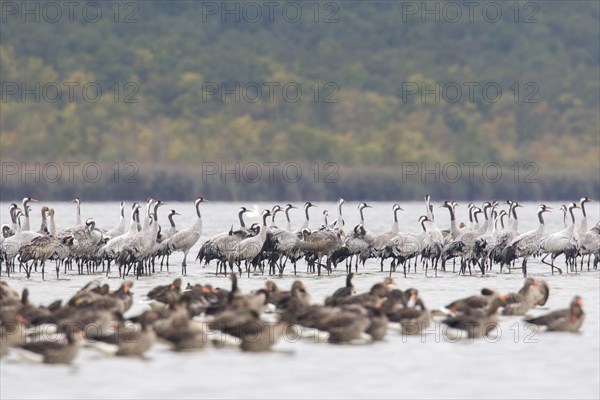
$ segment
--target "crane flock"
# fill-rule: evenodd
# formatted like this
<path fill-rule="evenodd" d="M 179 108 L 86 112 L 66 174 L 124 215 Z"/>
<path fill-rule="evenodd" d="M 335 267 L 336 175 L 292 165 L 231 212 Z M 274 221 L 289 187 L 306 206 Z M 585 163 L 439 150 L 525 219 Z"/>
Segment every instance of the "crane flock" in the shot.
<path fill-rule="evenodd" d="M 384 262 L 389 259 L 389 275 L 401 267 L 405 277 L 412 264 L 415 274 L 419 260 L 427 276 L 431 267 L 437 277 L 438 267 L 444 272 L 451 261 L 453 272 L 473 274 L 473 268 L 483 275 L 498 265 L 501 273 L 505 268 L 512 270 L 520 259 L 522 273 L 526 277 L 528 259 L 537 257 L 553 271 L 564 272 L 554 263 L 559 256 L 563 255 L 568 271 L 582 270 L 586 255 L 588 271 L 593 256 L 593 268 L 597 269 L 600 253 L 600 222 L 588 230 L 586 203 L 593 201 L 587 197 L 562 206 L 564 229 L 549 234 L 545 229 L 544 215 L 553 209 L 542 203 L 537 208 L 538 227 L 526 232 L 519 232 L 518 208 L 523 207 L 516 201 L 506 200 L 507 210 L 501 210 L 499 201 L 485 202 L 479 207 L 472 203 L 468 204 L 469 224 L 458 224 L 456 218 L 457 201 L 446 201 L 438 207 L 447 209 L 449 214 L 449 228 L 440 228 L 440 217 L 435 218 L 431 197 L 427 195 L 424 203 L 425 211 L 417 220 L 420 226 L 420 233 L 405 232 L 398 224 L 398 213 L 404 210 L 397 203 L 392 206 L 392 224 L 388 231 L 375 233 L 368 229 L 363 212 L 371 206 L 364 202 L 358 205 L 360 223 L 352 228 L 346 226 L 343 214 L 344 199 L 337 200 L 337 218 L 330 223 L 328 210 L 323 211 L 323 223 L 319 229 L 310 229 L 310 211 L 315 205 L 309 201 L 304 204 L 304 224 L 293 230 L 289 212 L 297 208 L 291 204 L 263 210 L 261 222 L 246 226 L 244 215 L 250 211 L 245 206 L 238 209 L 239 227 L 233 226 L 203 242 L 195 258 L 205 265 L 215 262 L 215 274 L 262 272 L 267 270 L 270 275 L 283 275 L 288 264 L 292 264 L 294 275 L 298 273 L 298 261 L 305 260 L 308 273 L 329 272 L 343 264 L 347 273 L 364 266 L 368 258 L 377 260 L 380 270 L 384 272 Z M 174 252 L 183 252 L 182 275 L 187 275 L 187 256 L 202 236 L 202 217 L 200 207 L 206 200 L 199 196 L 194 202 L 196 220 L 179 230 L 173 218 L 180 214 L 171 209 L 168 216 L 170 226 L 164 230 L 158 222 L 159 209 L 165 202 L 149 198 L 143 212 L 140 203 L 133 203 L 128 225 L 122 201 L 119 211 L 120 222 L 111 229 L 100 229 L 93 218 L 81 219 L 81 200 L 76 197 L 76 225 L 57 231 L 54 209 L 47 206 L 40 207 L 41 218 L 40 229 L 34 232 L 31 227 L 31 203 L 38 202 L 30 197 L 24 197 L 21 209 L 15 202 L 8 207 L 12 223 L 3 225 L 0 240 L 0 272 L 9 276 L 20 271 L 29 276 L 40 269 L 44 280 L 46 263 L 54 261 L 58 280 L 62 266 L 65 274 L 76 266 L 78 274 L 102 272 L 108 276 L 116 265 L 119 276 L 125 278 L 133 271 L 137 278 L 154 273 L 157 266 L 169 269 L 169 256 Z M 277 227 L 276 222 L 277 213 L 282 213 L 286 220 L 285 227 Z M 581 209 L 581 219 L 577 221 L 575 209 Z"/>

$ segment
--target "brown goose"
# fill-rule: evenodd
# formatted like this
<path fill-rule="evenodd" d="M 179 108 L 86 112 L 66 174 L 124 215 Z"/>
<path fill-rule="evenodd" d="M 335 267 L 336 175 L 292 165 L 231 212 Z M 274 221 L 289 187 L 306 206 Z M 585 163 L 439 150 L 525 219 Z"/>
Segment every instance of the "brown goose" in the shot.
<path fill-rule="evenodd" d="M 280 300 L 283 293 L 279 288 L 273 281 L 267 280 L 265 283 L 264 288 L 265 290 L 268 294 L 268 302 L 276 306 L 279 301 Z"/>
<path fill-rule="evenodd" d="M 178 304 L 174 306 L 170 316 L 164 319 L 158 320 L 154 322 L 153 327 L 158 337 L 170 343 L 176 351 L 198 350 L 204 348 L 207 342 L 207 330 L 205 325 L 191 320 L 189 298 L 182 296 Z"/>
<path fill-rule="evenodd" d="M 277 309 L 283 311 L 282 318 L 290 322 L 294 322 L 297 320 L 297 316 L 310 306 L 310 297 L 303 283 L 297 280 L 293 283 L 290 294 L 284 293 L 276 305 Z"/>
<path fill-rule="evenodd" d="M 538 317 L 524 320 L 527 322 L 539 326 L 545 326 L 548 331 L 578 332 L 584 320 L 585 314 L 583 310 L 583 299 L 579 296 L 575 296 L 572 300 L 568 309 L 561 309 Z"/>
<path fill-rule="evenodd" d="M 377 341 L 383 340 L 387 333 L 388 327 L 388 319 L 386 315 L 381 306 L 375 307 L 367 307 L 370 324 L 365 332 L 371 336 L 372 340 Z"/>
<path fill-rule="evenodd" d="M 178 293 L 180 293 L 182 281 L 180 278 L 176 278 L 170 285 L 164 285 L 158 286 L 149 291 L 147 295 L 148 298 L 162 303 L 167 303 L 167 293 L 171 291 Z"/>
<path fill-rule="evenodd" d="M 482 310 L 468 309 L 471 310 L 467 313 L 452 317 L 447 318 L 441 322 L 449 327 L 466 333 L 467 337 L 471 339 L 486 336 L 497 327 L 497 311 L 503 301 L 501 297 L 497 297 L 492 300 L 486 309 Z M 450 332 L 446 330 L 446 335 L 450 337 Z"/>
<path fill-rule="evenodd" d="M 538 280 L 538 285 L 532 286 L 532 290 L 534 298 L 535 305 L 544 306 L 546 303 L 549 296 L 550 290 L 548 284 L 543 280 Z"/>
<path fill-rule="evenodd" d="M 363 332 L 367 330 L 371 324 L 367 311 L 363 306 L 356 304 L 353 304 L 342 307 L 339 311 L 328 313 L 319 323 L 319 329 L 329 333 L 329 337 L 328 341 L 331 343 L 347 343 L 353 340 L 360 339 Z"/>
<path fill-rule="evenodd" d="M 507 294 L 506 299 L 502 305 L 503 308 L 502 315 L 523 315 L 536 305 L 536 299 L 534 291 L 532 288 L 535 286 L 539 286 L 540 282 L 532 278 L 527 278 L 525 281 L 524 286 L 520 289 L 518 293 Z"/>
<path fill-rule="evenodd" d="M 231 290 L 229 291 L 223 289 L 217 290 L 216 295 L 217 299 L 207 308 L 206 313 L 208 315 L 215 315 L 226 310 L 234 301 L 236 297 L 240 296 L 240 291 L 238 287 L 237 280 L 237 275 L 233 274 L 228 275 L 231 282 Z"/>
<path fill-rule="evenodd" d="M 346 285 L 343 287 L 338 289 L 329 297 L 325 301 L 325 305 L 335 305 L 335 299 L 350 296 L 355 293 L 354 285 L 352 284 L 352 280 L 355 274 L 351 272 L 347 274 L 346 281 Z"/>
<path fill-rule="evenodd" d="M 0 322 L 0 356 L 7 354 L 10 348 L 23 344 L 25 340 L 25 333 L 26 321 L 21 314 L 17 313 L 15 309 L 11 311 L 4 313 Z"/>
<path fill-rule="evenodd" d="M 400 307 L 396 306 L 386 310 L 386 314 L 390 322 L 396 322 L 400 324 L 403 334 L 412 335 L 417 335 L 422 333 L 431 324 L 431 315 L 421 299 L 417 298 L 413 306 Z M 388 305 L 387 301 L 385 304 Z"/>
<path fill-rule="evenodd" d="M 60 341 L 38 341 L 22 344 L 19 348 L 41 355 L 43 358 L 43 362 L 49 364 L 70 364 L 77 355 L 79 346 L 75 338 L 75 330 L 71 327 L 63 327 L 59 330 L 64 334 Z"/>
<path fill-rule="evenodd" d="M 98 337 L 97 340 L 118 346 L 116 355 L 121 356 L 142 356 L 153 345 L 156 340 L 156 334 L 152 327 L 152 323 L 158 319 L 157 313 L 153 311 L 146 311 L 138 318 L 139 324 L 126 321 L 123 320 L 116 324 L 113 335 Z"/>
<path fill-rule="evenodd" d="M 341 305 L 360 304 L 375 307 L 382 302 L 383 302 L 388 293 L 388 287 L 383 283 L 377 283 L 371 288 L 369 292 L 358 295 L 341 297 L 333 298 L 330 301 L 330 305 Z"/>
<path fill-rule="evenodd" d="M 446 309 L 453 313 L 463 313 L 468 311 L 468 309 L 482 309 L 486 308 L 493 299 L 501 295 L 497 292 L 486 288 L 481 289 L 481 295 L 476 295 L 456 300 L 445 306 Z"/>
<path fill-rule="evenodd" d="M 100 310 L 105 310 L 117 313 L 125 313 L 133 305 L 133 295 L 130 289 L 133 285 L 133 281 L 124 281 L 121 285 L 115 292 L 109 293 L 109 286 L 105 285 L 91 288 L 87 285 L 73 297 L 68 302 L 69 305 L 78 309 L 90 307 Z"/>
<path fill-rule="evenodd" d="M 289 325 L 281 321 L 274 323 L 270 323 L 260 320 L 258 320 L 253 323 L 246 326 L 242 329 L 240 349 L 243 351 L 250 352 L 263 352 L 270 351 L 274 343 L 276 343 L 285 332 Z"/>

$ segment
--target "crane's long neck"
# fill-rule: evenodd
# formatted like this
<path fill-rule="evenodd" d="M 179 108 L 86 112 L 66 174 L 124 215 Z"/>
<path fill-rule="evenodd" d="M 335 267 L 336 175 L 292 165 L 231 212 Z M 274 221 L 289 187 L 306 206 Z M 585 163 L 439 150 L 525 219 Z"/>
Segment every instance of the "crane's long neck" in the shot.
<path fill-rule="evenodd" d="M 484 212 L 485 220 L 483 224 L 479 227 L 478 231 L 482 234 L 486 232 L 487 232 L 488 227 L 489 223 L 488 217 L 484 210 Z"/>
<path fill-rule="evenodd" d="M 573 210 L 575 208 L 571 207 L 569 210 L 571 217 L 571 223 L 568 227 L 568 231 L 572 234 L 573 231 L 575 226 L 575 218 Z"/>
<path fill-rule="evenodd" d="M 285 210 L 285 214 L 287 222 L 286 225 L 286 229 L 287 231 L 291 231 L 291 221 L 289 215 L 289 208 L 286 208 Z"/>
<path fill-rule="evenodd" d="M 20 217 L 17 217 L 17 228 L 15 234 L 17 240 L 20 240 L 22 235 L 21 236 L 22 230 L 22 229 Z"/>
<path fill-rule="evenodd" d="M 48 231 L 47 224 L 47 220 L 46 211 L 44 210 L 42 210 L 41 215 L 42 217 L 40 229 L 42 232 L 46 232 Z"/>
<path fill-rule="evenodd" d="M 123 203 L 121 203 L 120 210 L 120 217 L 119 226 L 123 229 L 124 229 L 126 225 L 126 221 L 125 216 L 124 207 Z"/>
<path fill-rule="evenodd" d="M 497 212 L 494 210 L 491 211 L 490 216 L 491 223 L 488 224 L 487 233 L 493 232 L 497 231 L 496 230 Z"/>
<path fill-rule="evenodd" d="M 364 207 L 360 207 L 362 208 L 359 208 L 360 216 L 360 222 L 364 227 L 364 217 L 363 213 Z"/>
<path fill-rule="evenodd" d="M 194 224 L 192 229 L 196 231 L 201 232 L 202 226 L 202 220 L 200 211 L 199 207 L 200 205 L 199 201 L 196 205 L 197 220 L 196 221 Z"/>
<path fill-rule="evenodd" d="M 129 232 L 133 234 L 134 233 L 138 231 L 138 223 L 135 217 L 136 213 L 136 211 L 133 211 L 132 213 Z"/>
<path fill-rule="evenodd" d="M 30 230 L 30 222 L 28 205 L 29 201 L 24 199 L 23 204 L 24 216 L 24 220 L 22 228 L 23 230 L 28 231 Z"/>
<path fill-rule="evenodd" d="M 587 232 L 587 216 L 585 208 L 585 200 L 583 203 L 582 201 L 580 205 L 581 207 L 583 216 L 579 227 L 579 231 L 582 235 L 583 234 L 586 232 Z"/>
<path fill-rule="evenodd" d="M 174 229 L 176 228 L 175 223 L 173 219 L 174 214 L 172 213 L 171 212 L 168 216 L 169 221 L 172 228 Z"/>
<path fill-rule="evenodd" d="M 78 226 L 82 224 L 81 221 L 81 215 L 80 202 L 77 202 L 76 217 L 76 223 Z"/>
<path fill-rule="evenodd" d="M 263 223 L 260 229 L 259 233 L 260 241 L 264 243 L 265 239 L 266 241 L 267 231 L 267 220 L 268 214 L 264 214 L 263 217 Z"/>
<path fill-rule="evenodd" d="M 11 229 L 15 232 L 17 231 L 17 227 L 18 223 L 17 224 L 16 208 L 16 204 L 13 208 L 12 205 L 10 209 L 9 209 L 11 220 Z"/>
<path fill-rule="evenodd" d="M 514 232 L 517 232 L 518 228 L 518 219 L 515 206 L 513 206 L 512 211 L 513 218 L 513 222 L 511 226 L 511 230 Z"/>
<path fill-rule="evenodd" d="M 543 212 L 541 209 L 538 213 L 538 215 L 539 225 L 537 230 L 536 233 L 540 237 L 543 233 L 545 225 L 544 223 Z"/>
<path fill-rule="evenodd" d="M 433 218 L 433 213 L 432 208 L 430 202 L 430 198 L 431 197 L 427 196 L 425 198 L 426 214 L 429 220 L 430 219 L 431 221 L 435 220 Z"/>
<path fill-rule="evenodd" d="M 393 221 L 391 229 L 392 232 L 397 233 L 399 232 L 399 226 L 397 214 L 399 210 L 397 209 L 395 209 L 393 213 Z"/>
<path fill-rule="evenodd" d="M 51 213 L 50 216 L 50 236 L 55 237 L 56 237 L 56 228 L 54 216 L 54 213 Z"/>
<path fill-rule="evenodd" d="M 336 227 L 339 229 L 343 229 L 344 227 L 344 222 L 342 214 L 342 207 L 343 203 L 341 202 L 339 203 L 338 204 L 338 213 L 336 223 Z"/>
<path fill-rule="evenodd" d="M 451 233 L 453 238 L 456 238 L 459 234 L 460 233 L 457 227 L 456 223 L 455 214 L 453 208 L 454 207 L 449 206 L 448 209 L 450 213 L 450 220 L 451 218 L 450 227 Z"/>
<path fill-rule="evenodd" d="M 245 223 L 243 219 L 244 210 L 240 210 L 238 214 L 238 216 L 241 228 L 245 228 Z"/>
<path fill-rule="evenodd" d="M 305 221 L 302 227 L 304 230 L 304 228 L 308 228 L 309 224 L 309 214 L 308 209 L 309 211 L 309 206 L 305 206 L 304 211 L 305 209 Z"/>
<path fill-rule="evenodd" d="M 505 214 L 501 214 L 500 217 L 500 222 L 502 229 L 506 229 L 505 228 L 504 220 Z"/>

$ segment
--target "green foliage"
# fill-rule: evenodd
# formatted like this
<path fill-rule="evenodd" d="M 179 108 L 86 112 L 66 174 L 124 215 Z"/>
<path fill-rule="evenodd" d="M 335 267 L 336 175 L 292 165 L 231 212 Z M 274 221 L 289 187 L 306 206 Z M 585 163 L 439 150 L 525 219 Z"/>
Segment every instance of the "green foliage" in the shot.
<path fill-rule="evenodd" d="M 464 14 L 459 23 L 420 21 L 420 15 L 407 17 L 400 2 L 338 2 L 337 23 L 322 23 L 328 13 L 320 2 L 320 22 L 315 24 L 309 3 L 302 3 L 304 14 L 299 23 L 288 23 L 278 14 L 272 23 L 264 16 L 259 23 L 222 21 L 219 15 L 202 15 L 202 2 L 136 2 L 138 23 L 115 23 L 105 4 L 103 18 L 97 23 L 82 22 L 80 14 L 72 24 L 64 17 L 57 23 L 25 22 L 13 17 L 0 25 L 0 69 L 2 82 L 26 83 L 98 82 L 104 90 L 100 102 L 58 100 L 36 102 L 11 95 L 1 104 L 0 153 L 3 160 L 29 161 L 130 161 L 162 166 L 196 165 L 208 161 L 268 161 L 289 160 L 331 162 L 355 168 L 387 169 L 408 161 L 497 161 L 509 165 L 516 160 L 537 162 L 541 173 L 589 171 L 590 166 L 598 165 L 600 88 L 599 3 L 592 1 L 568 2 L 537 2 L 536 23 L 523 23 L 525 2 L 519 2 L 521 20 L 516 23 L 507 3 L 502 3 L 504 15 L 496 24 L 485 21 L 478 12 L 472 24 Z M 264 91 L 257 102 L 232 97 L 206 96 L 206 84 L 257 83 Z M 455 81 L 463 90 L 459 101 L 437 100 L 422 90 Z M 484 101 L 480 88 L 487 82 L 495 82 L 504 90 L 498 102 Z M 280 88 L 290 82 L 297 82 L 304 92 L 298 102 L 285 101 Z M 135 103 L 125 103 L 127 81 L 136 84 Z M 473 103 L 463 82 L 479 82 Z M 265 82 L 279 82 L 272 101 L 267 97 Z M 407 84 L 417 86 L 416 94 L 406 96 Z M 110 86 L 119 83 L 117 101 Z M 513 85 L 518 82 L 518 96 Z"/>

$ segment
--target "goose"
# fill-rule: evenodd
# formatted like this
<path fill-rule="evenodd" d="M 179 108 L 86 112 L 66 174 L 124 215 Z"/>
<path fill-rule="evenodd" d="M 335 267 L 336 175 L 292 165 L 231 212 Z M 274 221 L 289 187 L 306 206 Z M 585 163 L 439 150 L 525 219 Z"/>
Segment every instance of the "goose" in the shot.
<path fill-rule="evenodd" d="M 503 308 L 502 315 L 523 315 L 528 312 L 531 308 L 535 307 L 539 301 L 538 296 L 539 291 L 538 291 L 533 288 L 541 286 L 541 281 L 528 277 L 525 281 L 523 286 L 518 293 L 510 293 L 502 298 L 503 304 Z"/>
<path fill-rule="evenodd" d="M 75 358 L 77 356 L 79 347 L 75 335 L 73 327 L 61 327 L 61 331 L 64 335 L 60 341 L 36 341 L 22 344 L 20 347 L 26 351 L 40 355 L 43 363 L 52 364 L 70 364 Z"/>
<path fill-rule="evenodd" d="M 545 327 L 548 331 L 555 331 L 578 332 L 584 320 L 585 314 L 583 310 L 583 299 L 579 296 L 575 296 L 571 301 L 568 309 L 557 310 L 535 318 L 526 319 L 525 322 L 541 327 Z"/>
<path fill-rule="evenodd" d="M 422 299 L 415 295 L 411 295 L 411 301 L 414 302 L 414 306 L 406 306 L 402 307 L 397 305 L 393 306 L 391 302 L 385 302 L 387 307 L 386 314 L 390 322 L 395 322 L 400 324 L 402 335 L 417 335 L 422 333 L 431 324 L 431 316 L 430 312 L 423 303 Z"/>
<path fill-rule="evenodd" d="M 352 285 L 352 280 L 355 274 L 351 272 L 347 274 L 345 286 L 338 289 L 331 295 L 331 298 L 343 297 L 352 295 L 356 292 L 353 283 Z M 327 301 L 327 298 L 324 304 L 329 305 Z"/>
<path fill-rule="evenodd" d="M 573 208 L 578 208 L 577 204 L 573 202 L 567 207 L 567 211 L 570 213 L 572 221 L 569 226 L 560 231 L 556 232 L 545 237 L 540 244 L 540 250 L 545 254 L 540 261 L 551 266 L 551 271 L 553 275 L 555 269 L 562 273 L 561 269 L 554 266 L 554 261 L 559 255 L 564 253 L 567 258 L 567 267 L 569 262 L 568 253 L 576 254 L 578 245 L 574 240 L 573 234 L 575 226 L 575 218 L 573 212 Z M 549 254 L 551 257 L 551 263 L 545 262 L 545 260 Z"/>
<path fill-rule="evenodd" d="M 329 333 L 328 341 L 331 343 L 347 343 L 361 338 L 361 334 L 367 330 L 371 324 L 367 311 L 363 306 L 356 304 L 352 304 L 347 306 L 342 307 L 339 311 L 330 313 L 319 322 L 320 329 Z"/>
<path fill-rule="evenodd" d="M 480 290 L 480 295 L 475 295 L 460 299 L 454 301 L 443 307 L 448 310 L 453 314 L 460 313 L 469 313 L 471 309 L 477 309 L 479 310 L 487 308 L 490 302 L 495 298 L 502 296 L 496 291 L 485 288 Z"/>
<path fill-rule="evenodd" d="M 116 327 L 113 335 L 99 337 L 98 340 L 117 346 L 116 356 L 141 356 L 152 347 L 156 340 L 156 334 L 151 324 L 158 319 L 158 313 L 148 310 L 136 319 L 140 322 L 138 323 L 132 323 L 124 320 L 119 322 Z"/>
<path fill-rule="evenodd" d="M 501 304 L 502 300 L 500 297 L 495 297 L 484 310 L 468 313 L 446 318 L 442 323 L 460 332 L 459 337 L 463 337 L 465 335 L 470 339 L 479 338 L 488 336 L 490 332 L 497 328 L 497 311 Z M 446 334 L 449 335 L 453 332 L 446 329 Z"/>
<path fill-rule="evenodd" d="M 539 224 L 538 228 L 522 234 L 513 240 L 503 251 L 503 262 L 507 264 L 516 258 L 523 257 L 522 268 L 523 276 L 526 277 L 527 271 L 527 262 L 528 258 L 539 251 L 541 241 L 545 226 L 543 217 L 543 213 L 550 212 L 551 208 L 544 204 L 540 204 L 537 213 Z"/>
<path fill-rule="evenodd" d="M 202 197 L 198 197 L 194 202 L 196 210 L 197 219 L 193 225 L 187 228 L 182 230 L 171 237 L 169 247 L 170 251 L 181 251 L 185 254 L 182 263 L 182 275 L 186 275 L 186 263 L 187 255 L 190 250 L 199 239 L 202 232 L 202 220 L 199 207 L 201 203 L 208 201 Z"/>

